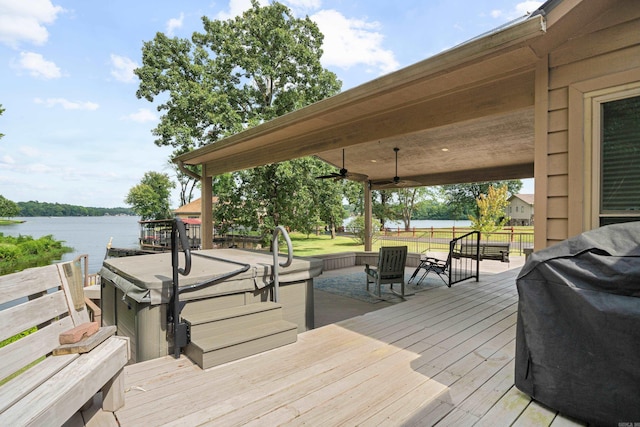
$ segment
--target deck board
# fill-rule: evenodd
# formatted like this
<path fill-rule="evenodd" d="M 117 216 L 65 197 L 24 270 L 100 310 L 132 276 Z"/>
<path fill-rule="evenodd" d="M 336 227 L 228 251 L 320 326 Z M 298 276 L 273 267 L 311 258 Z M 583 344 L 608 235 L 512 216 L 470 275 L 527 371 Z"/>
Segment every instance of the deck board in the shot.
<path fill-rule="evenodd" d="M 515 281 L 516 269 L 494 275 L 485 275 L 480 282 L 461 282 L 450 288 L 438 287 L 418 293 L 408 301 L 300 334 L 296 343 L 203 371 L 183 356 L 177 361 L 170 356 L 130 366 L 125 369 L 126 405 L 115 414 L 121 426 L 148 425 L 217 425 L 221 426 L 308 425 L 420 425 L 550 425 L 557 426 L 580 425 L 536 403 L 513 386 L 517 300 Z"/>

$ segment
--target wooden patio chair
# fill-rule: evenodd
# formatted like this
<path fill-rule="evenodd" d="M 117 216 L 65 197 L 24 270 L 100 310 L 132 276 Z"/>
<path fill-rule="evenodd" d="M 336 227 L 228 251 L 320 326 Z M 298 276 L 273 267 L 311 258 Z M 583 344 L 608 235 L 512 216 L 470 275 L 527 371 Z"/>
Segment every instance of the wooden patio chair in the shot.
<path fill-rule="evenodd" d="M 407 253 L 407 246 L 399 246 L 395 247 L 380 247 L 377 267 L 372 267 L 368 264 L 365 265 L 365 269 L 367 284 L 367 291 L 376 297 L 381 299 L 381 284 L 390 284 L 393 293 L 403 298 L 405 297 L 405 285 L 404 278 Z M 398 293 L 393 290 L 393 283 L 400 283 L 402 292 Z M 372 293 L 369 290 L 370 283 L 374 283 L 376 292 Z"/>
<path fill-rule="evenodd" d="M 449 276 L 449 271 L 452 255 L 450 251 L 446 260 L 446 261 L 431 257 L 421 257 L 420 263 L 408 281 L 410 284 L 420 271 L 424 269 L 424 272 L 416 284 L 420 284 L 427 275 L 431 272 L 436 273 L 448 287 L 450 287 Z"/>

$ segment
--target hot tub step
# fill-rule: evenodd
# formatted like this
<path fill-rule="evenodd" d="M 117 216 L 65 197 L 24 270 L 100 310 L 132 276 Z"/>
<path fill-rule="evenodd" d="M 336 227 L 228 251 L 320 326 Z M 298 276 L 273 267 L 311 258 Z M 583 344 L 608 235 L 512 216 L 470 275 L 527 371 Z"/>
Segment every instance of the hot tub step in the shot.
<path fill-rule="evenodd" d="M 265 324 L 283 319 L 281 304 L 270 302 L 257 303 L 220 309 L 213 311 L 190 314 L 182 317 L 190 326 L 190 332 L 192 341 L 227 333 L 231 331 L 245 330 L 256 325 Z"/>
<path fill-rule="evenodd" d="M 218 333 L 204 338 L 192 339 L 191 343 L 185 348 L 185 354 L 199 365 L 203 370 L 215 366 L 262 352 L 288 344 L 296 342 L 297 338 L 297 324 L 282 320 L 277 320 L 267 323 L 255 323 L 250 327 L 239 329 L 229 329 L 223 333 Z"/>

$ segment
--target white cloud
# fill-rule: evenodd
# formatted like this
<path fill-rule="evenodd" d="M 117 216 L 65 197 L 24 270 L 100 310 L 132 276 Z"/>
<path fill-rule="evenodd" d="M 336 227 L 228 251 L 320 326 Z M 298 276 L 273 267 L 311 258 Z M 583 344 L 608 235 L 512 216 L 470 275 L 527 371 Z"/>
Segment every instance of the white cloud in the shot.
<path fill-rule="evenodd" d="M 384 36 L 378 31 L 381 27 L 378 22 L 369 22 L 357 19 L 348 19 L 340 13 L 334 10 L 323 10 L 310 17 L 316 22 L 325 37 L 323 47 L 324 53 L 321 60 L 324 66 L 335 66 L 345 69 L 362 64 L 372 67 L 381 75 L 395 70 L 400 66 L 393 52 L 382 47 Z"/>
<path fill-rule="evenodd" d="M 220 12 L 216 15 L 216 19 L 225 20 L 239 16 L 245 11 L 251 8 L 251 0 L 229 0 L 229 10 Z M 259 0 L 259 5 L 264 6 L 268 4 L 268 0 Z"/>
<path fill-rule="evenodd" d="M 28 157 L 39 157 L 43 154 L 42 153 L 39 149 L 33 147 L 27 146 L 20 146 L 18 149 L 19 152 L 24 155 Z"/>
<path fill-rule="evenodd" d="M 40 163 L 34 163 L 36 164 L 27 165 L 25 169 L 28 173 L 49 173 L 56 172 L 58 171 L 50 166 Z"/>
<path fill-rule="evenodd" d="M 291 9 L 313 10 L 318 10 L 321 6 L 321 0 L 288 0 L 284 1 Z"/>
<path fill-rule="evenodd" d="M 58 14 L 65 10 L 60 6 L 54 6 L 50 0 L 0 0 L 0 42 L 12 48 L 17 48 L 21 42 L 25 42 L 37 45 L 41 45 L 47 42 L 49 35 L 48 31 L 45 25 L 53 23 L 56 19 Z"/>
<path fill-rule="evenodd" d="M 30 52 L 21 52 L 17 68 L 28 71 L 30 75 L 37 78 L 50 79 L 60 78 L 62 76 L 60 68 L 52 61 L 45 60 L 41 54 Z"/>
<path fill-rule="evenodd" d="M 111 74 L 115 79 L 121 82 L 130 83 L 135 82 L 137 77 L 134 73 L 134 69 L 139 68 L 138 64 L 134 61 L 127 57 L 121 56 L 114 54 L 110 55 L 112 67 Z"/>
<path fill-rule="evenodd" d="M 128 120 L 140 123 L 153 122 L 157 121 L 157 116 L 151 111 L 147 109 L 142 108 L 135 112 L 123 117 L 124 120 Z"/>
<path fill-rule="evenodd" d="M 62 98 L 48 98 L 45 100 L 38 98 L 34 99 L 35 104 L 44 105 L 49 108 L 57 106 L 61 106 L 64 110 L 87 110 L 91 111 L 96 110 L 100 107 L 97 103 L 90 102 L 70 101 L 66 99 Z"/>
<path fill-rule="evenodd" d="M 14 158 L 12 156 L 8 155 L 4 155 L 1 159 L 1 163 L 8 164 L 8 165 L 15 164 L 16 162 Z"/>
<path fill-rule="evenodd" d="M 508 11 L 500 10 L 492 10 L 490 13 L 491 17 L 498 19 L 504 19 L 509 20 L 516 19 L 531 13 L 539 8 L 543 3 L 542 1 L 532 0 L 527 0 L 517 4 L 513 9 Z"/>
<path fill-rule="evenodd" d="M 184 13 L 180 13 L 180 17 L 178 18 L 171 18 L 167 23 L 166 29 L 168 36 L 173 37 L 174 33 L 174 30 L 177 29 L 182 28 L 184 19 Z"/>

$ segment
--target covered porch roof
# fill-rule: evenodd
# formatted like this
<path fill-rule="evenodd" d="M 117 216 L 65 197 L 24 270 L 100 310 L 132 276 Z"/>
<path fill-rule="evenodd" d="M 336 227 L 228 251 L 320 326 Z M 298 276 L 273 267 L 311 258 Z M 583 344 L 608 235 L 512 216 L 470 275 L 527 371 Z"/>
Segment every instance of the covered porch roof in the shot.
<path fill-rule="evenodd" d="M 332 97 L 176 158 L 178 164 L 205 165 L 206 175 L 211 176 L 309 155 L 313 155 L 338 167 L 342 167 L 342 150 L 345 149 L 345 166 L 351 172 L 366 175 L 374 188 L 378 188 L 376 182 L 392 180 L 395 175 L 394 148 L 398 146 L 398 174 L 402 180 L 415 181 L 409 186 L 524 178 L 532 177 L 534 169 L 534 107 L 535 69 L 539 58 L 530 45 L 545 34 L 545 20 L 540 13 L 517 23 L 496 30 L 450 50 Z"/>

